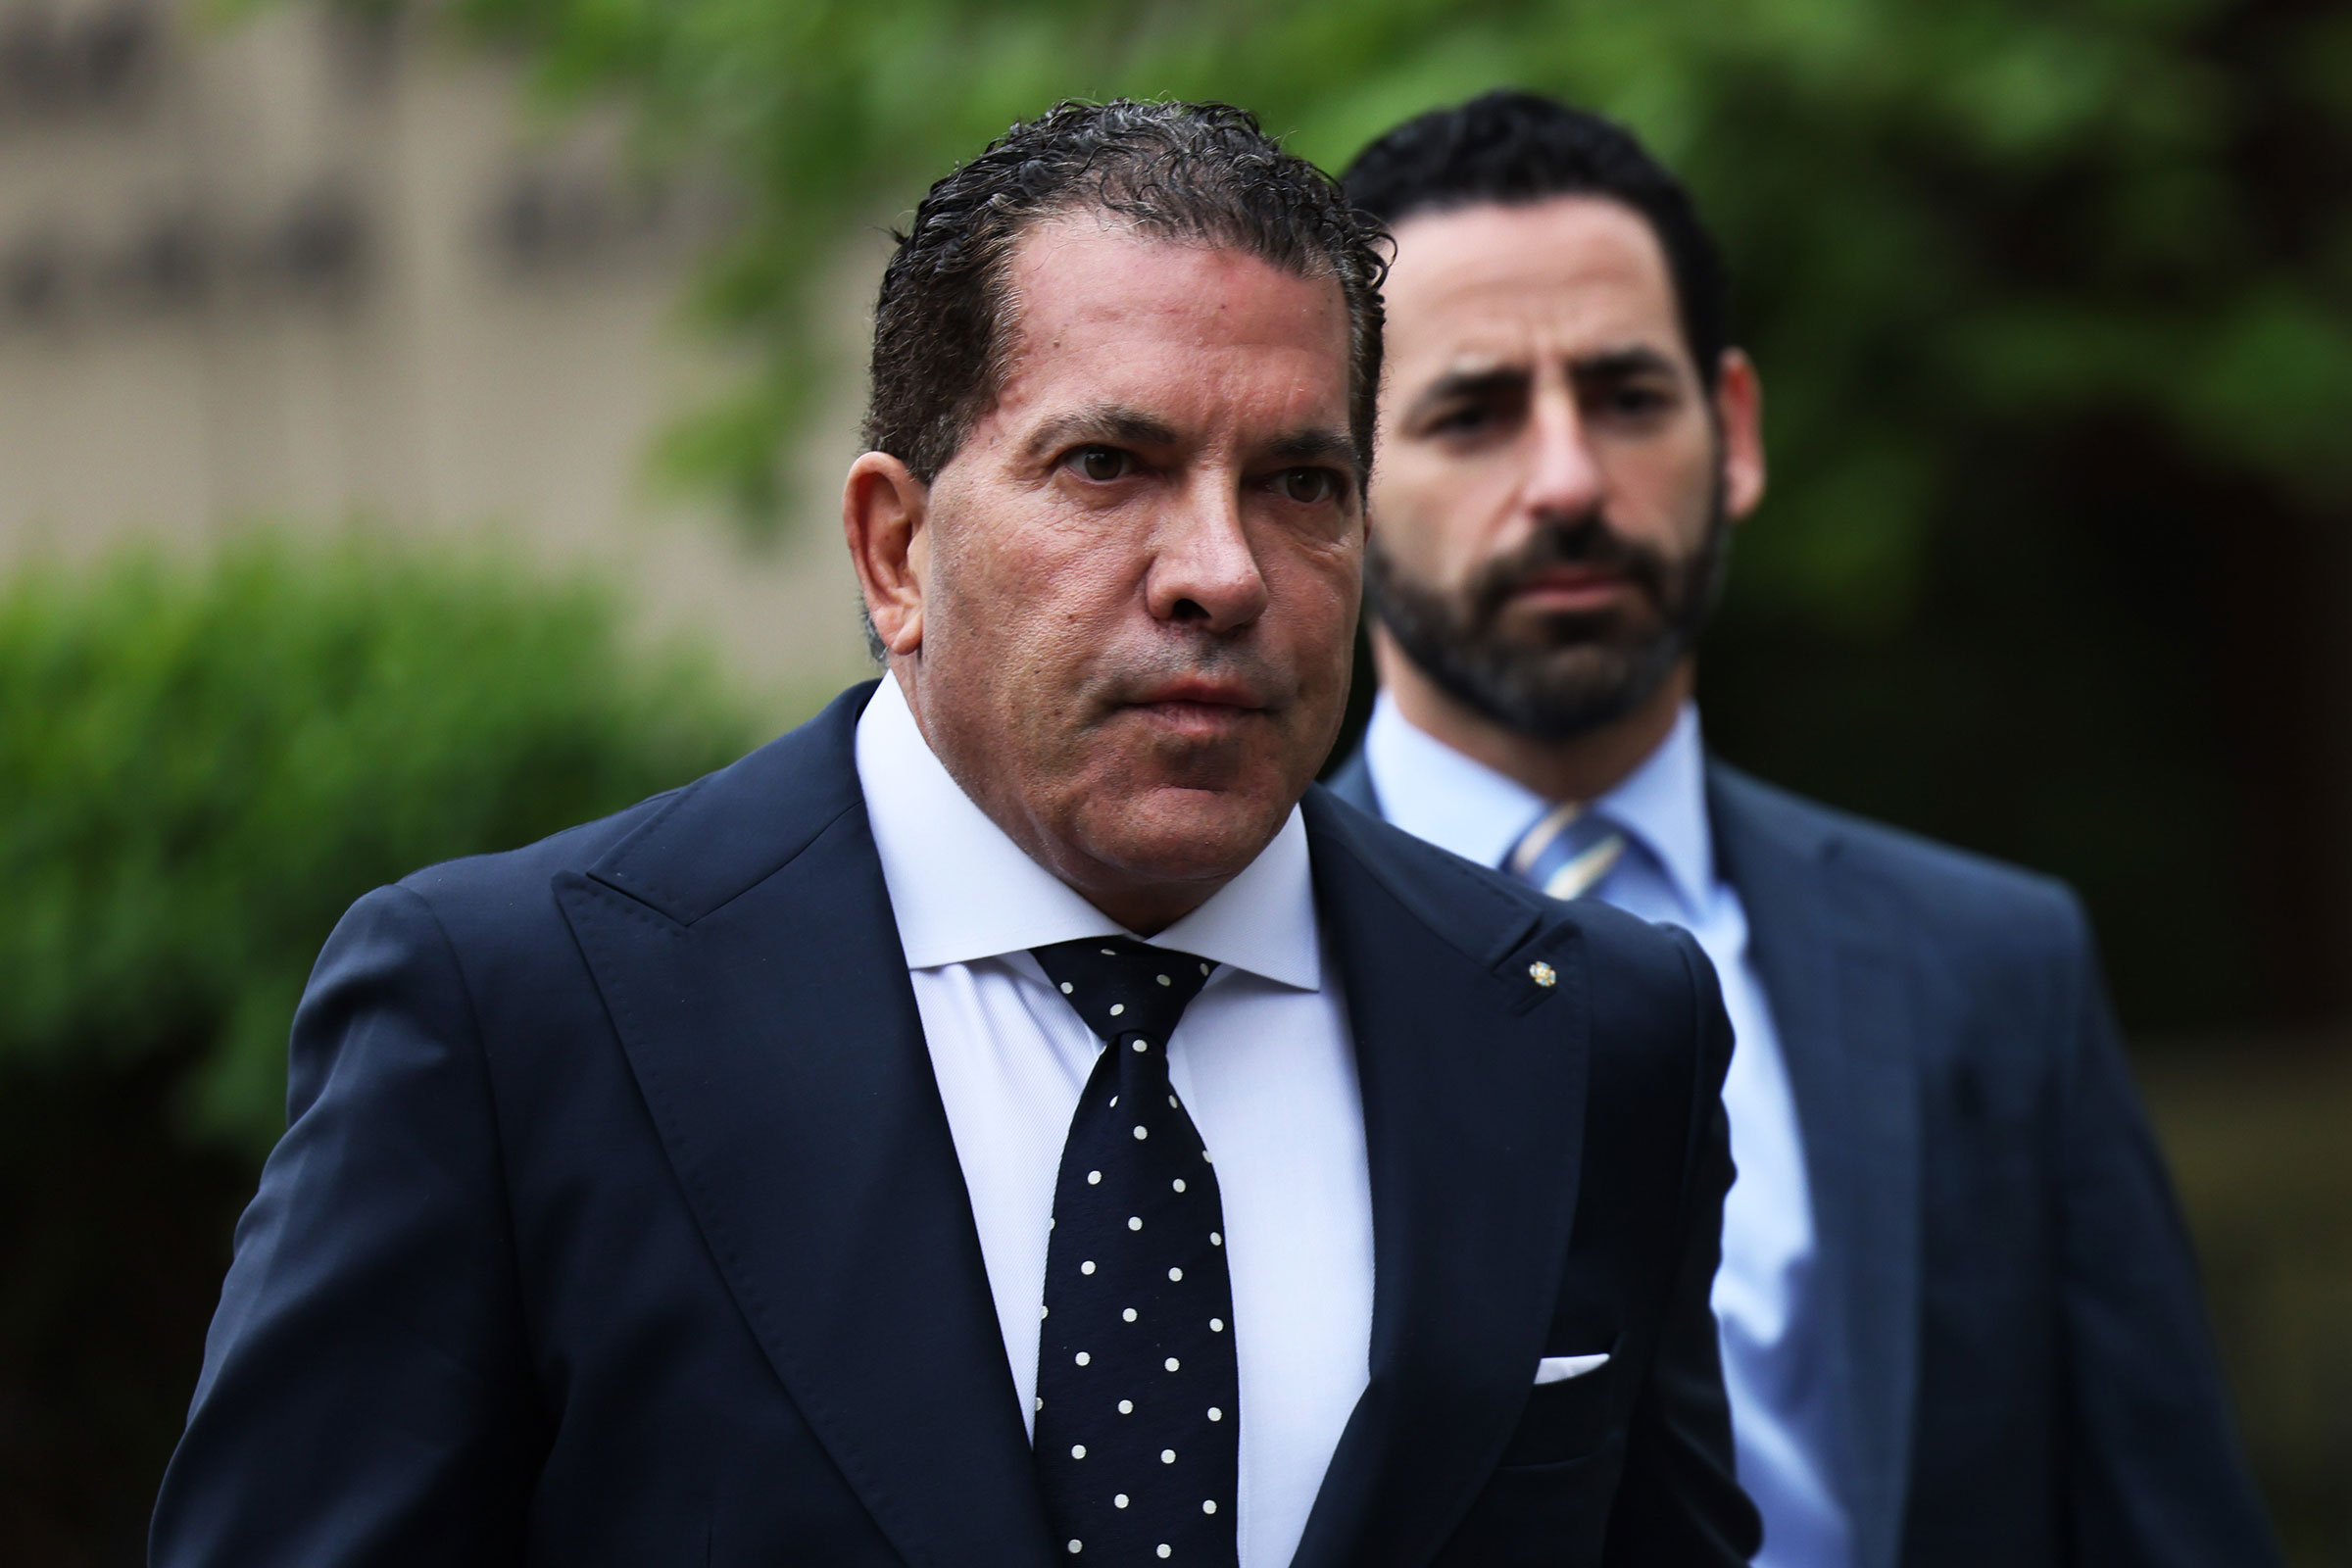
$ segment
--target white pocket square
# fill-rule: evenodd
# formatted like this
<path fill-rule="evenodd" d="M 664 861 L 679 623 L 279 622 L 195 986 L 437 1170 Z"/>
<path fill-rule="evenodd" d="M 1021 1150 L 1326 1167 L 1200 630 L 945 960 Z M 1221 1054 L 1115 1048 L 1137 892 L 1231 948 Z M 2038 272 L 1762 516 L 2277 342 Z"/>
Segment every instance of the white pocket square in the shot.
<path fill-rule="evenodd" d="M 1539 1360 L 1534 1380 L 1536 1387 L 1580 1377 L 1598 1369 L 1611 1358 L 1607 1351 L 1587 1354 L 1544 1357 Z"/>

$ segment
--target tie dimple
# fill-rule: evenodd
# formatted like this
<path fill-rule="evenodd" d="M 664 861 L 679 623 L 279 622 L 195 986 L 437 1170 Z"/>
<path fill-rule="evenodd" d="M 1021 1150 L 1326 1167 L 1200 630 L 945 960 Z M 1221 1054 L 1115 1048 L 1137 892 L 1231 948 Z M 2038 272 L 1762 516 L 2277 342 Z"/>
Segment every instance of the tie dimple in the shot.
<path fill-rule="evenodd" d="M 1056 1183 L 1040 1341 L 1034 1446 L 1042 1492 L 1064 1551 L 1092 1563 L 1236 1565 L 1234 1504 L 1238 1490 L 1238 1376 L 1219 1194 L 1209 1153 L 1169 1083 L 1168 1039 L 1213 966 L 1194 956 L 1123 939 L 1090 939 L 1032 950 L 1054 987 L 1104 1044 L 1073 1115 Z"/>

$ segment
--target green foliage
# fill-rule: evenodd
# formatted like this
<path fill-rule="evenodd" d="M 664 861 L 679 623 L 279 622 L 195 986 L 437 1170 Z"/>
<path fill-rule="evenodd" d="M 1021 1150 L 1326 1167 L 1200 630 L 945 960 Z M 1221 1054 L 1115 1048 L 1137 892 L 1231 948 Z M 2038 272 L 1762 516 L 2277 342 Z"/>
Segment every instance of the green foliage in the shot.
<path fill-rule="evenodd" d="M 1705 671 L 1710 735 L 1783 782 L 2077 879 L 2113 939 L 2126 1016 L 2175 1029 L 2341 1005 L 2332 953 L 2352 932 L 2328 899 L 2281 897 L 2333 829 L 2317 816 L 2249 835 L 2231 802 L 2299 791 L 2321 749 L 2242 742 L 2342 706 L 2309 646 L 2314 618 L 2276 592 L 2318 577 L 2352 506 L 2352 445 L 2337 434 L 2352 385 L 2352 16 L 2302 0 L 452 0 L 456 23 L 530 64 L 552 98 L 633 104 L 651 150 L 717 159 L 746 192 L 745 225 L 702 279 L 701 313 L 758 368 L 725 401 L 684 421 L 658 454 L 672 474 L 731 493 L 756 532 L 780 525 L 784 441 L 814 396 L 850 392 L 850 368 L 824 364 L 813 291 L 857 229 L 906 213 L 931 178 L 1059 97 L 1167 94 L 1246 103 L 1295 149 L 1335 169 L 1400 117 L 1504 83 L 1554 91 L 1624 119 L 1691 182 L 1731 260 L 1740 335 L 1763 368 L 1773 493 L 1747 528 Z M 2162 911 L 2187 902 L 2212 910 L 2221 939 L 2196 949 Z"/>
<path fill-rule="evenodd" d="M 19 574 L 0 594 L 0 877 L 12 913 L 0 931 L 0 1065 L 15 1073 L 93 1069 L 115 1078 L 186 1061 L 177 1103 L 185 1131 L 259 1153 L 282 1128 L 285 1030 L 315 954 L 343 907 L 368 889 L 437 859 L 514 846 L 697 776 L 746 748 L 753 726 L 701 662 L 643 659 L 625 644 L 607 596 L 587 585 L 544 586 L 484 560 L 456 566 L 362 546 L 318 553 L 258 537 L 200 569 L 146 557 L 88 572 L 48 565 Z"/>
<path fill-rule="evenodd" d="M 2352 386 L 2352 339 L 2340 325 L 2352 281 L 2352 225 L 2321 244 L 2278 233 L 2275 184 L 2241 177 L 2255 133 L 2344 142 L 2352 97 L 2319 61 L 2352 58 L 2352 25 L 2327 9 L 2245 0 L 1970 0 L 1929 7 L 1902 0 L 1653 0 L 1639 6 L 1588 0 L 1254 0 L 1115 5 L 1074 0 L 942 0 L 880 7 L 838 0 L 458 0 L 456 15 L 477 32 L 519 44 L 557 96 L 623 95 L 662 146 L 716 150 L 750 191 L 750 223 L 708 277 L 702 303 L 726 333 L 765 348 L 765 370 L 667 452 L 757 510 L 775 507 L 778 440 L 817 379 L 805 286 L 851 225 L 906 210 L 931 177 L 1055 98 L 1132 93 L 1222 98 L 1251 106 L 1298 150 L 1335 168 L 1396 118 L 1504 81 L 1558 91 L 1626 119 L 1691 178 L 1725 236 L 1772 378 L 1791 534 L 1811 534 L 1808 513 L 1853 517 L 1854 481 L 1831 474 L 1836 453 L 1865 445 L 1897 489 L 1932 489 L 1951 455 L 1935 427 L 1954 412 L 2045 419 L 2089 407 L 2139 407 L 2197 452 L 2342 499 L 2352 493 L 2352 449 L 2312 413 Z M 1786 584 L 1834 616 L 1855 601 L 1842 559 L 1812 568 L 1794 549 Z M 1873 517 L 1881 531 L 1926 527 L 1915 510 Z"/>

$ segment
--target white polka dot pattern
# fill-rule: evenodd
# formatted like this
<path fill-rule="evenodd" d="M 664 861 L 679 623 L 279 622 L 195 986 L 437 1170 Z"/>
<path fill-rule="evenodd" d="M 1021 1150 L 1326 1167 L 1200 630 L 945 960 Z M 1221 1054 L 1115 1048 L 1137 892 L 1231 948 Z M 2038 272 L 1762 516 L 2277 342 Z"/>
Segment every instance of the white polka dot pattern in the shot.
<path fill-rule="evenodd" d="M 1107 1047 L 1098 1058 L 1066 1137 L 1051 1227 L 1041 1332 L 1034 1452 L 1048 1509 L 1061 1539 L 1084 1547 L 1088 1560 L 1127 1564 L 1160 1560 L 1237 1568 L 1232 1504 L 1238 1486 L 1238 1372 L 1232 1335 L 1223 1331 L 1233 1305 L 1223 1250 L 1221 1202 L 1206 1150 L 1169 1081 L 1165 1046 L 1213 966 L 1139 943 L 1094 940 L 1032 950 L 1054 987 Z"/>

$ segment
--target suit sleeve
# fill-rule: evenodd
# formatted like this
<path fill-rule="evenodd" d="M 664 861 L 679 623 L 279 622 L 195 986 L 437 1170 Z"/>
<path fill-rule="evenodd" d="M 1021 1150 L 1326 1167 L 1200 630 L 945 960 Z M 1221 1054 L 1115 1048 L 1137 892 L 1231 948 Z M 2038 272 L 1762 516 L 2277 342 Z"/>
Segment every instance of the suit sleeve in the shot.
<path fill-rule="evenodd" d="M 2069 1053 L 2060 1098 L 2062 1326 L 2068 1374 L 2067 1483 L 2075 1563 L 2089 1568 L 2198 1568 L 2225 1563 L 2255 1568 L 2280 1561 L 2232 1429 L 2229 1400 L 2205 1318 L 2192 1252 L 2158 1150 L 2132 1083 L 2084 917 L 2070 900 L 2067 956 Z"/>
<path fill-rule="evenodd" d="M 537 1444 L 491 1099 L 467 992 L 440 924 L 416 893 L 393 887 L 368 896 L 347 914 L 325 947 L 294 1022 L 287 1128 L 241 1221 L 186 1429 L 164 1481 L 149 1541 L 153 1568 L 359 1568 L 364 1565 L 517 1563 Z"/>
<path fill-rule="evenodd" d="M 1676 1265 L 1667 1289 L 1658 1347 L 1629 1426 L 1625 1468 L 1608 1534 L 1605 1561 L 1612 1566 L 1747 1564 L 1760 1542 L 1760 1520 L 1735 1478 L 1733 1438 L 1710 1294 L 1720 1255 L 1723 1207 L 1734 1174 L 1722 1090 L 1732 1048 L 1732 1033 L 1713 967 L 1689 935 L 1675 930 L 1690 984 L 1694 1062 L 1677 1234 Z"/>

